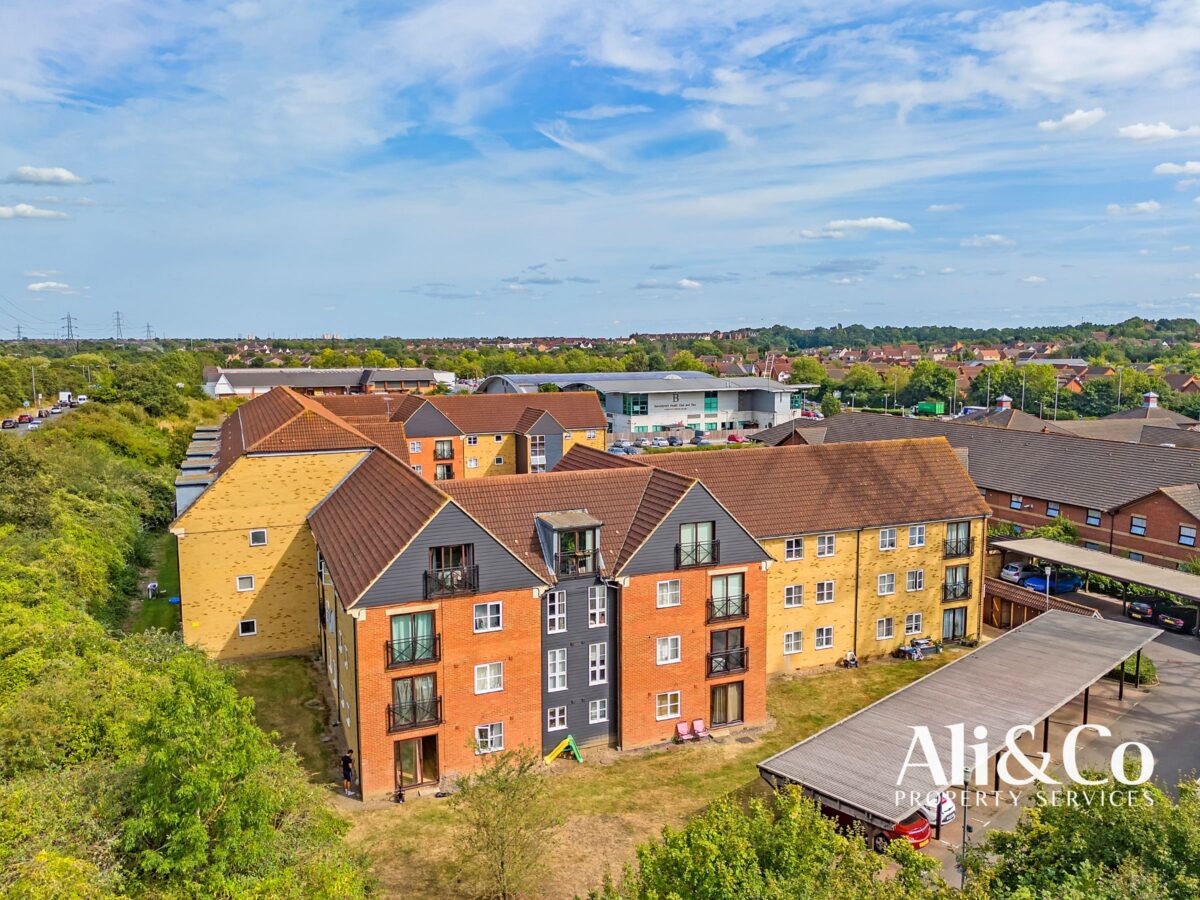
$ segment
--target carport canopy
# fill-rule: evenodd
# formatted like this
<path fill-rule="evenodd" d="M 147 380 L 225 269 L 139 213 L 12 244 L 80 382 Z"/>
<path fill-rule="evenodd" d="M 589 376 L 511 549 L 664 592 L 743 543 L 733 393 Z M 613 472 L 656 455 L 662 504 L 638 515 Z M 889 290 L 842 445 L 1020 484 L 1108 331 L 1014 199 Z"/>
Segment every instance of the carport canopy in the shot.
<path fill-rule="evenodd" d="M 917 726 L 926 726 L 948 779 L 961 786 L 963 774 L 951 772 L 951 726 L 963 723 L 967 765 L 971 762 L 970 744 L 986 743 L 985 760 L 1002 751 L 1008 730 L 1019 725 L 1036 726 L 1156 638 L 1160 631 L 1133 624 L 1097 619 L 1051 610 L 757 765 L 761 776 L 772 785 L 797 784 L 824 805 L 885 829 L 915 813 L 929 797 L 950 785 L 937 783 L 930 767 L 905 765 Z M 975 738 L 974 729 L 982 724 L 987 730 L 986 738 Z M 911 760 L 925 763 L 925 754 L 916 749 Z"/>
<path fill-rule="evenodd" d="M 989 546 L 1003 551 L 1083 570 L 1124 582 L 1148 588 L 1195 602 L 1200 602 L 1200 576 L 1121 557 L 1103 551 L 1090 549 L 1044 538 L 990 540 Z"/>

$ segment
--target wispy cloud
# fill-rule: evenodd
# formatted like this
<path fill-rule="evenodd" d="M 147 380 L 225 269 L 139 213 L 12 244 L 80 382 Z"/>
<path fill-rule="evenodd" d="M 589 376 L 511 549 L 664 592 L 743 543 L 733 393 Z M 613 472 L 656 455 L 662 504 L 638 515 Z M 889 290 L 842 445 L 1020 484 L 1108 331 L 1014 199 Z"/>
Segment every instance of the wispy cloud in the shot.
<path fill-rule="evenodd" d="M 1153 200 L 1149 200 L 1127 205 L 1122 205 L 1115 203 L 1111 203 L 1106 206 L 1107 213 L 1111 216 L 1121 216 L 1155 214 L 1161 210 L 1161 204 Z"/>
<path fill-rule="evenodd" d="M 689 278 L 682 278 L 672 282 L 655 279 L 649 279 L 638 282 L 634 287 L 638 290 L 662 290 L 685 291 L 696 291 L 702 289 L 703 283 Z"/>
<path fill-rule="evenodd" d="M 961 211 L 964 207 L 963 204 L 953 203 L 951 204 L 932 204 L 927 207 L 927 211 L 933 213 L 945 213 Z"/>
<path fill-rule="evenodd" d="M 1173 163 L 1163 163 L 1156 166 L 1152 172 L 1156 175 L 1200 175 L 1200 161 L 1189 161 L 1181 164 Z"/>
<path fill-rule="evenodd" d="M 588 108 L 562 113 L 565 118 L 588 121 L 610 119 L 653 112 L 651 107 L 639 104 L 629 105 L 612 105 L 598 104 Z"/>
<path fill-rule="evenodd" d="M 1038 128 L 1043 131 L 1052 132 L 1064 131 L 1071 132 L 1077 132 L 1085 130 L 1097 124 L 1107 116 L 1107 112 L 1102 108 L 1097 107 L 1089 110 L 1078 109 L 1058 119 L 1045 120 L 1038 122 Z"/>
<path fill-rule="evenodd" d="M 0 219 L 69 219 L 68 215 L 60 211 L 43 209 L 27 204 L 17 204 L 13 206 L 0 206 Z"/>
<path fill-rule="evenodd" d="M 1002 234 L 991 233 L 982 235 L 975 235 L 961 240 L 960 245 L 965 248 L 985 249 L 990 248 L 1006 248 L 1016 246 L 1016 241 Z"/>
<path fill-rule="evenodd" d="M 76 294 L 76 291 L 68 284 L 55 281 L 45 281 L 28 284 L 26 289 L 31 292 L 40 293 Z"/>
<path fill-rule="evenodd" d="M 909 223 L 888 217 L 873 216 L 856 219 L 839 219 L 831 220 L 822 229 L 805 229 L 801 231 L 801 237 L 808 240 L 821 239 L 842 239 L 857 233 L 872 231 L 895 232 L 914 232 L 913 226 Z"/>
<path fill-rule="evenodd" d="M 67 169 L 59 167 L 41 167 L 21 166 L 7 176 L 4 182 L 12 184 L 47 185 L 76 185 L 85 183 L 83 179 Z"/>
<path fill-rule="evenodd" d="M 1038 285 L 1046 283 L 1047 279 L 1044 277 L 1037 275 L 1030 275 L 1021 279 L 1022 282 L 1028 284 Z"/>

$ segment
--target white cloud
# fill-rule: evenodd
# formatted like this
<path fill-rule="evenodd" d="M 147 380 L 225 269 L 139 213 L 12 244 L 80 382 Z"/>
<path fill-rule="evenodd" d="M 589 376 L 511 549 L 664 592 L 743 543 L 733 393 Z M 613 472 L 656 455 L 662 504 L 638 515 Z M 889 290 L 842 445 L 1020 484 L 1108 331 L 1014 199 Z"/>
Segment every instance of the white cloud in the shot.
<path fill-rule="evenodd" d="M 5 179 L 6 183 L 48 185 L 68 185 L 83 184 L 84 180 L 67 169 L 59 167 L 39 167 L 23 166 L 18 168 Z"/>
<path fill-rule="evenodd" d="M 1032 284 L 1042 284 L 1046 283 L 1047 279 L 1041 276 L 1035 275 L 1031 275 L 1021 279 L 1023 283 Z"/>
<path fill-rule="evenodd" d="M 68 284 L 55 281 L 43 281 L 29 284 L 26 289 L 32 292 L 40 292 L 66 294 L 72 294 L 76 293 Z"/>
<path fill-rule="evenodd" d="M 1188 252 L 1192 249 L 1191 245 L 1179 245 L 1171 248 L 1172 252 Z"/>
<path fill-rule="evenodd" d="M 572 137 L 570 129 L 565 122 L 560 121 L 549 125 L 541 125 L 535 126 L 536 130 L 549 140 L 561 147 L 603 167 L 616 171 L 621 169 L 605 151 L 596 146 L 578 141 Z"/>
<path fill-rule="evenodd" d="M 1200 175 L 1200 161 L 1188 161 L 1182 164 L 1172 163 L 1163 163 L 1156 166 L 1152 172 L 1156 175 Z"/>
<path fill-rule="evenodd" d="M 34 270 L 23 272 L 24 277 L 33 278 L 48 278 L 57 274 L 58 274 L 58 270 Z"/>
<path fill-rule="evenodd" d="M 1090 110 L 1078 109 L 1056 120 L 1043 120 L 1038 123 L 1038 128 L 1043 131 L 1052 132 L 1062 131 L 1077 132 L 1085 130 L 1097 124 L 1107 116 L 1107 112 L 1102 108 L 1098 107 Z"/>
<path fill-rule="evenodd" d="M 861 283 L 863 279 L 857 276 L 845 276 L 833 279 L 832 278 L 832 283 L 838 285 L 851 285 Z"/>
<path fill-rule="evenodd" d="M 14 219 L 18 218 L 37 219 L 65 219 L 69 218 L 66 214 L 58 211 L 48 210 L 35 207 L 28 204 L 18 204 L 14 206 L 0 206 L 0 219 Z"/>
<path fill-rule="evenodd" d="M 702 288 L 702 283 L 693 279 L 685 278 L 681 278 L 677 283 L 677 285 L 680 289 L 693 290 Z"/>
<path fill-rule="evenodd" d="M 644 105 L 612 105 L 598 104 L 588 108 L 563 113 L 563 117 L 579 120 L 602 120 L 652 112 L 652 108 Z"/>
<path fill-rule="evenodd" d="M 1200 125 L 1195 125 L 1182 129 L 1178 129 L 1164 122 L 1156 123 L 1137 123 L 1119 128 L 1117 133 L 1121 137 L 1138 141 L 1167 140 L 1188 136 L 1200 135 Z"/>
<path fill-rule="evenodd" d="M 927 211 L 933 213 L 942 213 L 959 211 L 963 209 L 963 204 L 932 204 L 927 207 Z"/>
<path fill-rule="evenodd" d="M 635 284 L 635 288 L 641 290 L 652 290 L 693 291 L 702 289 L 703 285 L 700 281 L 685 277 L 673 282 L 661 281 L 657 279 L 649 279 L 641 281 Z"/>
<path fill-rule="evenodd" d="M 1114 216 L 1153 214 L 1161 211 L 1161 204 L 1154 200 L 1150 200 L 1132 204 L 1127 206 L 1122 206 L 1115 203 L 1111 203 L 1106 206 L 1107 214 Z"/>
<path fill-rule="evenodd" d="M 852 233 L 866 231 L 906 232 L 910 233 L 914 230 L 911 224 L 889 217 L 874 216 L 855 219 L 843 219 L 831 220 L 822 229 L 805 229 L 800 232 L 801 237 L 808 240 L 821 239 L 839 239 L 848 237 Z"/>
<path fill-rule="evenodd" d="M 1012 247 L 1016 245 L 1016 241 L 1004 235 L 992 233 L 993 234 L 975 235 L 961 240 L 960 245 L 967 248 L 983 248 Z"/>
<path fill-rule="evenodd" d="M 944 267 L 939 270 L 938 274 L 944 275 L 953 274 L 958 270 L 952 267 Z"/>

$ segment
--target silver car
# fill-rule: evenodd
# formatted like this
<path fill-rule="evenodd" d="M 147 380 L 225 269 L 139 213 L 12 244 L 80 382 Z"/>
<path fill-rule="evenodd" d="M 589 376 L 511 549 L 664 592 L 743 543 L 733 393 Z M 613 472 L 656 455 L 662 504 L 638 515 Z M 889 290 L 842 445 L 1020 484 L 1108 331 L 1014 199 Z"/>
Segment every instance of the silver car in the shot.
<path fill-rule="evenodd" d="M 1027 563 L 1007 563 L 1001 570 L 999 577 L 1003 580 L 1014 583 L 1021 583 L 1026 579 L 1033 576 L 1045 574 L 1040 567 Z"/>

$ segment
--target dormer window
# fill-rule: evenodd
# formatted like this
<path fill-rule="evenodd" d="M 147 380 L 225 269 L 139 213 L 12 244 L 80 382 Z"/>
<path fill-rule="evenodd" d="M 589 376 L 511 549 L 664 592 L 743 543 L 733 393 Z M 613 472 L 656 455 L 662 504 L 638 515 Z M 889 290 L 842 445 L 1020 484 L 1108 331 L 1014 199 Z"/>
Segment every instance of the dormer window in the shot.
<path fill-rule="evenodd" d="M 598 541 L 598 528 L 582 528 L 571 530 L 560 531 L 556 533 L 558 549 L 556 556 L 556 571 L 559 576 L 571 576 L 592 573 L 597 570 L 596 548 Z"/>

